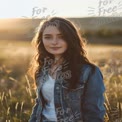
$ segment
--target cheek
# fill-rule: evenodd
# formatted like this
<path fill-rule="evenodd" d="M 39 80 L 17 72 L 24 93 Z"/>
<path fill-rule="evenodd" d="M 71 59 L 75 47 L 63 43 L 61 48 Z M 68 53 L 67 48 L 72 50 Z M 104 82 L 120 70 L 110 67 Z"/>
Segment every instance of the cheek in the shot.
<path fill-rule="evenodd" d="M 67 43 L 65 42 L 63 42 L 63 46 L 65 49 L 65 51 L 68 47 Z"/>
<path fill-rule="evenodd" d="M 44 40 L 43 43 L 45 47 L 48 47 L 49 46 L 49 42 Z"/>

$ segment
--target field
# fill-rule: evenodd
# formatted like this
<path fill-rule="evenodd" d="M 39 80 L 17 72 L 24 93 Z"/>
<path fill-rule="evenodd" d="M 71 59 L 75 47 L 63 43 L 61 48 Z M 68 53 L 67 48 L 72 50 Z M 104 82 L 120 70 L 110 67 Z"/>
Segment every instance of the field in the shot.
<path fill-rule="evenodd" d="M 34 106 L 35 90 L 33 86 L 33 80 L 26 74 L 29 64 L 31 58 L 34 53 L 34 49 L 31 45 L 29 41 L 21 41 L 19 40 L 15 41 L 11 41 L 3 40 L 5 41 L 0 41 L 0 110 L 0 122 L 27 122 L 29 118 L 31 111 L 33 104 Z M 106 114 L 105 118 L 105 122 L 122 122 L 122 55 L 122 46 L 118 46 L 98 45 L 92 45 L 88 44 L 87 46 L 88 56 L 90 60 L 100 67 L 104 77 L 104 82 L 106 87 L 105 98 L 105 104 L 107 113 Z"/>

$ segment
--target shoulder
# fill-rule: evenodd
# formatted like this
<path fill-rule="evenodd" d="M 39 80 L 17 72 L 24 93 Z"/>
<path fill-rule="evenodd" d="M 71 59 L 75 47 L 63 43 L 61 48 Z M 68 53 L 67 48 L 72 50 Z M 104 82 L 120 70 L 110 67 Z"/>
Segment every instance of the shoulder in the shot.
<path fill-rule="evenodd" d="M 89 94 L 95 93 L 95 94 L 99 95 L 105 91 L 105 89 L 103 77 L 102 73 L 99 67 L 98 66 L 93 64 L 93 65 L 86 64 L 82 67 L 83 73 L 81 77 L 82 79 L 83 77 L 84 83 L 88 84 L 87 85 L 87 88 L 89 92 Z"/>
<path fill-rule="evenodd" d="M 97 65 L 93 64 L 83 64 L 82 69 L 81 67 L 81 72 L 82 74 L 80 75 L 85 75 L 83 76 L 87 77 L 88 80 L 88 77 L 95 76 L 100 76 L 102 79 L 103 77 L 102 73 L 100 69 Z"/>
<path fill-rule="evenodd" d="M 100 69 L 97 65 L 93 64 L 83 64 L 81 70 L 81 71 L 86 72 L 86 71 L 90 73 L 90 72 L 99 71 Z"/>

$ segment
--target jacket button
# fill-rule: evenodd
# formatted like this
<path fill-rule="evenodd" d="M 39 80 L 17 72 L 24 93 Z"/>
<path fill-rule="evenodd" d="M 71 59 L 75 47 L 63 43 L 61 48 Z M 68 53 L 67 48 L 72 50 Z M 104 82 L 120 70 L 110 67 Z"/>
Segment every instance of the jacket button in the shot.
<path fill-rule="evenodd" d="M 60 87 L 56 87 L 57 91 L 59 88 Z"/>

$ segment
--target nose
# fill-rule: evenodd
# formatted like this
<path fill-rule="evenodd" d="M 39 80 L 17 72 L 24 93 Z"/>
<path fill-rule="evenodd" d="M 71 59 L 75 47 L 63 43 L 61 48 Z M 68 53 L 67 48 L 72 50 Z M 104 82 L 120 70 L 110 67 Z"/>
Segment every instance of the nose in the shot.
<path fill-rule="evenodd" d="M 58 44 L 58 39 L 56 37 L 52 39 L 52 44 L 54 45 Z"/>

